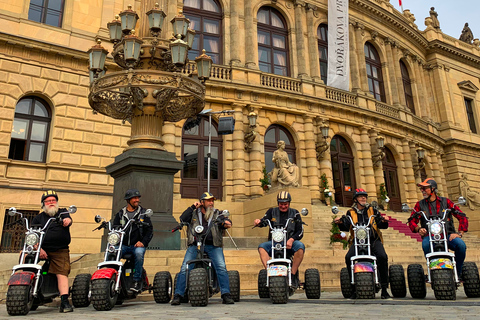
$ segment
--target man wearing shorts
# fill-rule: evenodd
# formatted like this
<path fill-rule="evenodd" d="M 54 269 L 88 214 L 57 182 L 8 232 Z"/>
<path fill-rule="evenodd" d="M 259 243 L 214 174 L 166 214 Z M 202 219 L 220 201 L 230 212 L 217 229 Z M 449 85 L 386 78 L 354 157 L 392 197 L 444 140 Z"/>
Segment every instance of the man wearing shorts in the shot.
<path fill-rule="evenodd" d="M 32 225 L 40 225 L 43 227 L 51 217 L 57 217 L 61 212 L 63 220 L 61 224 L 57 223 L 50 223 L 45 235 L 40 254 L 40 259 L 50 259 L 49 273 L 56 274 L 57 278 L 59 292 L 61 297 L 60 312 L 72 312 L 73 308 L 69 303 L 68 298 L 69 294 L 68 277 L 70 270 L 70 264 L 69 245 L 71 241 L 70 228 L 72 221 L 67 209 L 58 207 L 58 196 L 55 191 L 50 190 L 43 193 L 41 198 L 42 210 L 40 214 L 33 218 Z"/>

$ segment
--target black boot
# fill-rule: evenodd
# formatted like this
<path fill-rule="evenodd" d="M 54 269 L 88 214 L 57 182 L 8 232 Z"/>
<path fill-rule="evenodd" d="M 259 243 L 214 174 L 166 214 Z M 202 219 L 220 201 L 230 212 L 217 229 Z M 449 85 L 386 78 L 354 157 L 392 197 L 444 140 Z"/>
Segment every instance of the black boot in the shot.
<path fill-rule="evenodd" d="M 178 294 L 175 294 L 171 302 L 171 305 L 180 305 L 181 303 L 181 301 L 183 297 Z"/>
<path fill-rule="evenodd" d="M 226 293 L 221 296 L 223 300 L 222 304 L 234 304 L 234 300 L 231 297 L 230 293 Z"/>
<path fill-rule="evenodd" d="M 70 304 L 68 298 L 68 294 L 64 294 L 66 295 L 61 295 L 61 302 L 59 310 L 60 314 L 61 313 L 73 312 L 74 311 L 72 306 Z"/>
<path fill-rule="evenodd" d="M 382 287 L 381 298 L 382 299 L 392 300 L 392 298 L 387 291 L 387 287 Z"/>

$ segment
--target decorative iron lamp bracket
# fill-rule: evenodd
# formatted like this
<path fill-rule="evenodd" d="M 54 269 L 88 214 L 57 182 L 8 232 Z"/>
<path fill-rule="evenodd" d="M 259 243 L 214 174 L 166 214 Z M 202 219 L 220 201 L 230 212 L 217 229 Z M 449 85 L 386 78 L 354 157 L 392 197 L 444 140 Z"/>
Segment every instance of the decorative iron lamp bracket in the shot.
<path fill-rule="evenodd" d="M 380 163 L 384 159 L 386 155 L 384 151 L 385 148 L 384 143 L 384 137 L 380 136 L 377 136 L 376 141 L 377 146 L 378 150 L 379 150 L 377 154 L 372 155 L 373 166 L 378 167 Z"/>
<path fill-rule="evenodd" d="M 249 126 L 249 131 L 245 134 L 244 138 L 245 144 L 244 148 L 247 153 L 251 150 L 253 141 L 256 139 L 257 133 L 255 129 L 257 125 L 256 124 L 257 114 L 253 111 L 248 114 Z"/>
<path fill-rule="evenodd" d="M 327 142 L 328 137 L 323 137 L 324 140 L 316 143 L 316 156 L 319 161 L 322 159 L 325 153 L 329 148 L 329 144 Z"/>

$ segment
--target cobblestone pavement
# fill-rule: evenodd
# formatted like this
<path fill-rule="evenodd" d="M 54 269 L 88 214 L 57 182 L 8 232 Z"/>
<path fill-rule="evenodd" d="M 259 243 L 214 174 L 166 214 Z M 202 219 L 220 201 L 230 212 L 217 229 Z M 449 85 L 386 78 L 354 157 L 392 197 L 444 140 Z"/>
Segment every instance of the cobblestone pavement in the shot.
<path fill-rule="evenodd" d="M 20 319 L 94 319 L 116 319 L 120 320 L 133 319 L 183 319 L 187 320 L 200 319 L 308 319 L 396 319 L 480 319 L 480 298 L 472 299 L 466 298 L 463 291 L 457 290 L 457 301 L 436 301 L 430 289 L 426 298 L 422 300 L 415 300 L 408 297 L 403 299 L 381 300 L 378 293 L 376 300 L 347 300 L 343 298 L 340 292 L 323 292 L 320 300 L 308 300 L 303 293 L 294 294 L 286 305 L 272 305 L 268 299 L 260 299 L 256 296 L 242 296 L 241 301 L 231 305 L 223 305 L 219 296 L 214 296 L 207 307 L 192 307 L 188 304 L 183 304 L 179 306 L 171 306 L 167 304 L 156 304 L 150 294 L 136 300 L 126 301 L 122 306 L 115 306 L 112 310 L 104 312 L 97 311 L 92 307 L 77 309 L 72 313 L 64 314 L 59 314 L 57 306 L 42 306 Z M 0 307 L 0 319 L 9 318 L 4 303 Z"/>

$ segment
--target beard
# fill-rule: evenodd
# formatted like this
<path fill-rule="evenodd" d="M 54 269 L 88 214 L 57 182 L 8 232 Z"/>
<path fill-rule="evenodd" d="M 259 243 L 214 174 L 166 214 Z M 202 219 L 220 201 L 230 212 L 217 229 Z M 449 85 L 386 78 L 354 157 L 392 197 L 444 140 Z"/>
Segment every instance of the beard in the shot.
<path fill-rule="evenodd" d="M 57 214 L 59 207 L 57 202 L 54 206 L 55 207 L 46 207 L 44 204 L 43 209 L 43 210 L 48 216 L 53 217 Z"/>
<path fill-rule="evenodd" d="M 207 207 L 205 210 L 205 214 L 206 220 L 209 220 L 212 215 L 214 211 L 214 208 L 212 207 Z"/>

